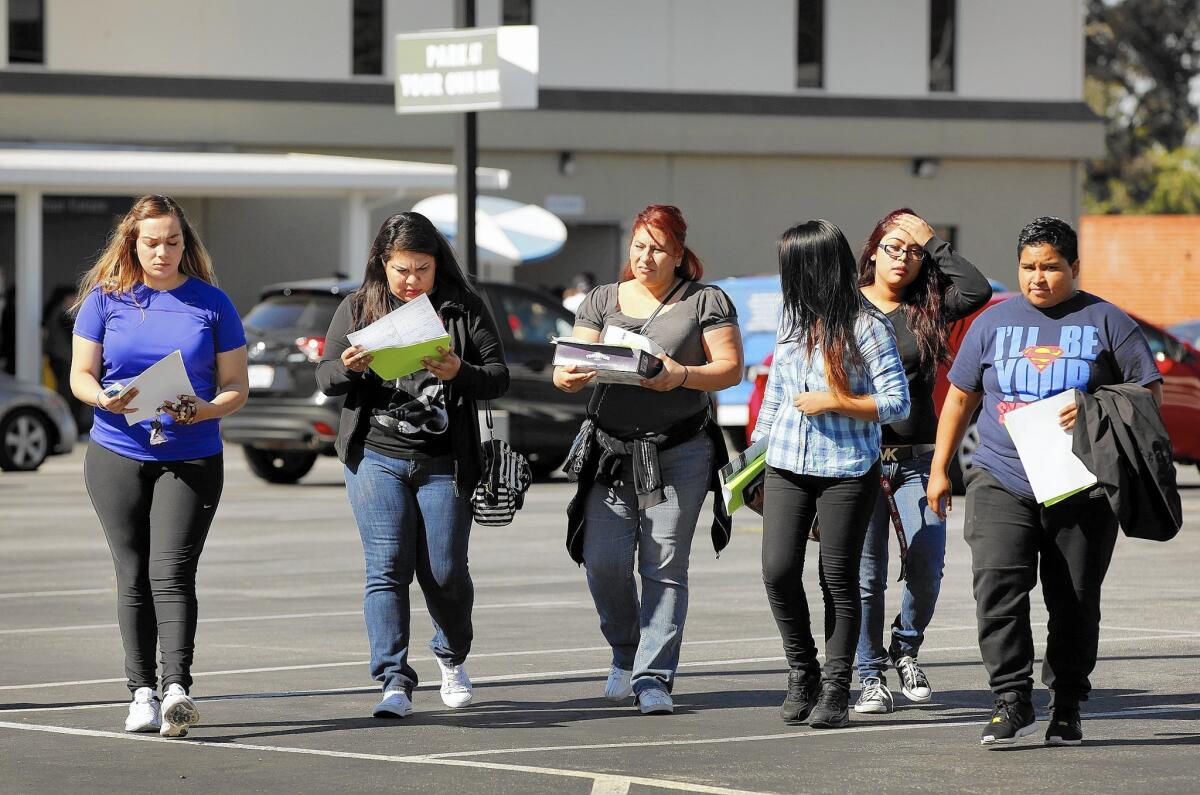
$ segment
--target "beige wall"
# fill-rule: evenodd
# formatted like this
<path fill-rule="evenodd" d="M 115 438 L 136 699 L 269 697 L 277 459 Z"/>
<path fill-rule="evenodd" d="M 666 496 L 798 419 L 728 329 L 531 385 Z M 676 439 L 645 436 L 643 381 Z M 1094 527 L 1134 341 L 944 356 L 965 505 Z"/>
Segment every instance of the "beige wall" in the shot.
<path fill-rule="evenodd" d="M 351 0 L 322 0 L 316 3 L 287 0 L 171 0 L 88 0 L 80 3 L 47 2 L 47 69 L 65 71 L 188 76 L 299 79 L 347 79 L 351 71 Z"/>
<path fill-rule="evenodd" d="M 756 94 L 794 94 L 795 8 L 792 0 L 755 0 L 743 4 L 721 0 L 543 0 L 535 4 L 535 21 L 541 28 L 542 85 L 550 87 Z M 83 0 L 47 3 L 47 66 L 50 70 L 187 76 L 343 80 L 351 77 L 351 0 L 156 0 Z M 959 0 L 955 96 L 1026 99 L 1079 99 L 1082 95 L 1083 0 Z M 825 54 L 826 93 L 844 95 L 928 96 L 928 0 L 830 0 L 827 4 Z M 391 43 L 393 33 L 453 25 L 452 3 L 427 0 L 385 0 L 385 76 L 391 73 Z M 500 0 L 480 0 L 476 19 L 481 26 L 498 24 Z"/>

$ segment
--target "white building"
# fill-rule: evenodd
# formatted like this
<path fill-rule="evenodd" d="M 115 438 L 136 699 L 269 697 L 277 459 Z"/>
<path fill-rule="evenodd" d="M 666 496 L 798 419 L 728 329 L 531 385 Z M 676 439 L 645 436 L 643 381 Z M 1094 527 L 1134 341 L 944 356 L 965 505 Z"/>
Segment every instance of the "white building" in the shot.
<path fill-rule="evenodd" d="M 540 27 L 540 110 L 479 114 L 480 164 L 512 173 L 506 197 L 547 205 L 566 219 L 572 236 L 563 255 L 519 270 L 518 280 L 554 286 L 585 269 L 609 279 L 622 256 L 622 236 L 632 215 L 650 201 L 679 204 L 691 224 L 689 241 L 714 276 L 770 272 L 778 233 L 797 221 L 823 216 L 840 225 L 857 247 L 876 218 L 897 206 L 912 205 L 990 275 L 1013 284 L 1016 231 L 1035 214 L 1078 217 L 1082 160 L 1103 152 L 1103 126 L 1083 102 L 1083 0 L 606 0 L 477 0 L 479 26 L 530 22 Z M 452 25 L 453 2 L 443 0 L 0 0 L 0 145 L 124 146 L 231 152 L 303 152 L 449 163 L 453 126 L 449 116 L 396 116 L 390 70 L 393 33 Z M 328 198 L 211 198 L 185 202 L 216 260 L 223 282 L 243 310 L 263 283 L 347 270 L 338 242 L 339 205 Z M 73 280 L 102 244 L 112 213 L 124 210 L 126 198 L 75 200 L 55 197 L 47 201 L 44 289 Z M 12 283 L 13 202 L 0 195 L 0 278 Z M 373 207 L 371 228 L 403 204 Z"/>

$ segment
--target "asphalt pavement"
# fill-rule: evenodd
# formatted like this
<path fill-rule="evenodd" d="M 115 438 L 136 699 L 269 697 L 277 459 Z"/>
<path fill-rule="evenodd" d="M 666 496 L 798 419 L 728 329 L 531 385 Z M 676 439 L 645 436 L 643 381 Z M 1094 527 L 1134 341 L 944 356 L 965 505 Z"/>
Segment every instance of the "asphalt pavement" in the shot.
<path fill-rule="evenodd" d="M 250 475 L 238 450 L 228 452 L 226 490 L 199 569 L 200 617 L 193 689 L 203 718 L 185 741 L 122 733 L 127 701 L 116 616 L 112 563 L 82 482 L 83 446 L 32 474 L 0 473 L 0 792 L 319 792 L 544 793 L 759 792 L 1165 793 L 1198 791 L 1200 616 L 1200 477 L 1194 467 L 1180 468 L 1187 525 L 1167 545 L 1121 538 L 1104 590 L 1101 656 L 1084 713 L 1085 744 L 1077 748 L 1044 748 L 1040 732 L 1014 746 L 985 750 L 977 741 L 991 702 L 976 644 L 968 551 L 961 537 L 961 513 L 952 514 L 946 574 L 938 609 L 920 657 L 936 694 L 929 704 L 911 705 L 898 692 L 896 713 L 853 717 L 850 729 L 826 731 L 784 725 L 777 715 L 787 676 L 760 576 L 761 523 L 740 511 L 730 547 L 717 559 L 707 539 L 708 512 L 702 518 L 691 564 L 691 604 L 673 715 L 648 717 L 600 697 L 610 660 L 583 576 L 564 551 L 564 509 L 572 487 L 563 481 L 536 483 L 514 526 L 473 529 L 470 562 L 476 585 L 475 648 L 466 665 L 477 687 L 475 704 L 457 712 L 441 705 L 423 601 L 414 585 L 414 666 L 421 677 L 412 718 L 382 723 L 369 717 L 379 691 L 369 676 L 361 604 L 363 558 L 336 460 L 326 459 L 298 486 L 269 486 Z M 804 582 L 818 617 L 814 548 Z M 1037 647 L 1043 649 L 1045 612 L 1034 595 Z M 1044 731 L 1044 690 L 1035 694 Z"/>

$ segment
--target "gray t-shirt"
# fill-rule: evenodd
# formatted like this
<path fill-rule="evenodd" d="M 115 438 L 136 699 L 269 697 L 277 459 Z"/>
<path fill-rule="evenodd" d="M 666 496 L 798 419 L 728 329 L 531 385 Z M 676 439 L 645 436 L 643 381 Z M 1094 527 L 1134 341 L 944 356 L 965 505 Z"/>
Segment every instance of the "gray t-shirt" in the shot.
<path fill-rule="evenodd" d="M 679 301 L 663 310 L 643 333 L 663 348 L 671 358 L 683 365 L 698 366 L 707 363 L 702 340 L 703 332 L 737 324 L 736 310 L 730 298 L 718 287 L 691 282 L 684 287 Z M 708 393 L 686 388 L 659 393 L 639 386 L 610 384 L 603 387 L 606 391 L 598 411 L 597 422 L 607 432 L 619 438 L 626 438 L 646 433 L 659 433 L 705 409 L 709 401 Z M 645 324 L 646 318 L 628 317 L 618 308 L 618 283 L 594 287 L 579 307 L 575 324 L 601 332 L 609 325 L 636 332 Z"/>

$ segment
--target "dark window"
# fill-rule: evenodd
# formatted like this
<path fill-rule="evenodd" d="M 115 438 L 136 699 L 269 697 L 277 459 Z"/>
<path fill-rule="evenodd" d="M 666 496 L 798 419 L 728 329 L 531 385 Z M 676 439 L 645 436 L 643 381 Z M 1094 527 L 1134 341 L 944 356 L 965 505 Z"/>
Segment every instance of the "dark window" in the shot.
<path fill-rule="evenodd" d="M 383 71 L 383 0 L 353 0 L 353 75 L 381 75 Z"/>
<path fill-rule="evenodd" d="M 296 293 L 289 295 L 277 295 L 269 297 L 255 305 L 243 319 L 243 325 L 255 332 L 267 332 L 287 329 L 305 333 L 324 335 L 340 302 L 339 297 L 323 294 Z"/>
<path fill-rule="evenodd" d="M 515 340 L 521 342 L 549 343 L 555 337 L 571 336 L 573 325 L 570 314 L 560 306 L 520 292 L 499 290 L 498 295 L 504 318 Z"/>
<path fill-rule="evenodd" d="M 45 59 L 44 21 L 44 0 L 8 0 L 8 63 L 43 64 Z"/>
<path fill-rule="evenodd" d="M 929 90 L 936 92 L 951 92 L 955 90 L 954 77 L 955 55 L 956 17 L 957 0 L 930 0 L 930 48 L 929 71 Z"/>
<path fill-rule="evenodd" d="M 950 244 L 952 248 L 957 248 L 957 239 L 958 227 L 955 225 L 941 224 L 931 224 L 936 236 L 940 239 Z"/>
<path fill-rule="evenodd" d="M 796 88 L 822 88 L 823 82 L 824 0 L 800 0 L 797 4 L 797 43 Z"/>
<path fill-rule="evenodd" d="M 501 25 L 533 25 L 533 0 L 503 0 Z"/>

